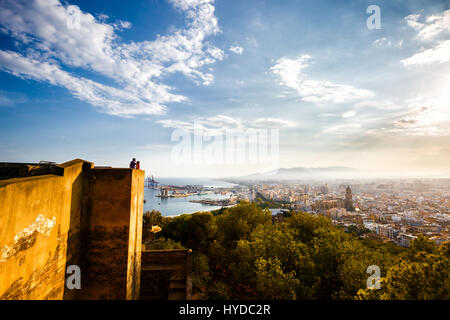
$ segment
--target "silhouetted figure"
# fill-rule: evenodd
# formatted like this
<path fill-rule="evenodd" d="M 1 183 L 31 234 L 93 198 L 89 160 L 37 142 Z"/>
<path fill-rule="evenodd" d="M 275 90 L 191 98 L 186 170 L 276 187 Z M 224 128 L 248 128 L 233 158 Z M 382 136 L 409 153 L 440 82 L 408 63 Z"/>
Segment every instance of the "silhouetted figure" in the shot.
<path fill-rule="evenodd" d="M 136 169 L 139 170 L 140 170 L 140 161 L 137 161 L 136 165 Z"/>
<path fill-rule="evenodd" d="M 136 169 L 136 160 L 134 157 L 130 163 L 130 168 L 132 169 Z"/>

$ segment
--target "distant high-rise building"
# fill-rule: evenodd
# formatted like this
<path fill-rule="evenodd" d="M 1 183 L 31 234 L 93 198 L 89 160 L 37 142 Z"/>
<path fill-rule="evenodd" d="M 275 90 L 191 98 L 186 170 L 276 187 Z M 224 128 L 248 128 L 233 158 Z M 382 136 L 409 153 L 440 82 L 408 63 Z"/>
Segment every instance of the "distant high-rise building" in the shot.
<path fill-rule="evenodd" d="M 327 194 L 329 191 L 327 184 L 326 184 L 322 186 L 321 187 L 320 189 L 322 194 Z"/>
<path fill-rule="evenodd" d="M 352 196 L 352 191 L 350 187 L 351 186 L 347 186 L 346 191 L 344 203 L 344 206 L 347 211 L 354 211 L 355 209 L 353 205 Z"/>

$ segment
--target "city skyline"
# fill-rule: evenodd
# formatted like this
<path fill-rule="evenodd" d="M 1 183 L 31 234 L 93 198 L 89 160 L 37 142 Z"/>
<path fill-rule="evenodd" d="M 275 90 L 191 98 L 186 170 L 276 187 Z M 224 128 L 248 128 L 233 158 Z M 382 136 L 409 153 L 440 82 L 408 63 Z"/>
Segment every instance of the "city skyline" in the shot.
<path fill-rule="evenodd" d="M 367 27 L 370 2 L 304 1 L 300 2 L 200 0 L 136 1 L 132 6 L 119 2 L 53 1 L 1 1 L 0 8 L 0 143 L 3 161 L 22 162 L 49 160 L 60 163 L 73 158 L 85 158 L 101 165 L 127 167 L 131 158 L 136 157 L 147 174 L 163 177 L 211 177 L 242 176 L 267 171 L 266 165 L 245 161 L 241 163 L 174 163 L 173 152 L 177 142 L 170 138 L 178 130 L 185 130 L 195 141 L 194 128 L 200 127 L 203 137 L 231 132 L 244 135 L 251 130 L 278 130 L 276 168 L 346 166 L 365 172 L 405 175 L 450 173 L 450 93 L 450 9 L 447 1 L 377 1 L 380 11 L 380 30 Z"/>

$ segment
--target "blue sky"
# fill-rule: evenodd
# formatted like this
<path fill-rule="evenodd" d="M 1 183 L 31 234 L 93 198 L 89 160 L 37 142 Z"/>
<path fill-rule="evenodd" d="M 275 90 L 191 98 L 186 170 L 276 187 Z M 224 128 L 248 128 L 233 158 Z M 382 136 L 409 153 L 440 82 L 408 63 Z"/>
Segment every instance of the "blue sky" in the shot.
<path fill-rule="evenodd" d="M 174 163 L 172 134 L 179 128 L 191 132 L 195 122 L 208 134 L 218 129 L 241 131 L 249 129 L 279 129 L 279 166 L 348 166 L 363 170 L 386 172 L 431 172 L 450 171 L 450 14 L 449 1 L 360 1 L 152 0 L 125 2 L 121 1 L 5 1 L 0 2 L 0 143 L 1 161 L 32 162 L 42 160 L 62 162 L 77 158 L 93 161 L 98 165 L 127 166 L 132 156 L 140 159 L 145 170 L 158 176 L 223 176 L 253 173 L 265 167 L 249 163 L 233 164 L 206 164 Z M 368 29 L 366 22 L 370 15 L 366 11 L 369 5 L 378 5 L 381 13 L 381 29 Z"/>

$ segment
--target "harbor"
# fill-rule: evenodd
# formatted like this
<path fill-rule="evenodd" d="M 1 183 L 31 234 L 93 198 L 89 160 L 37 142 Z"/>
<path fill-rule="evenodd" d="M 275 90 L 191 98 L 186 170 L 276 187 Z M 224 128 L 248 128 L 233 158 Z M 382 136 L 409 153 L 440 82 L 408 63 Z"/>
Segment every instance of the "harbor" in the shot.
<path fill-rule="evenodd" d="M 144 194 L 145 203 L 144 204 L 144 212 L 155 210 L 160 211 L 163 216 L 173 216 L 201 211 L 210 211 L 233 205 L 242 200 L 248 200 L 248 190 L 244 187 L 235 184 L 217 180 L 207 179 L 185 178 L 181 179 L 175 178 L 160 178 L 156 179 L 151 176 L 146 179 Z"/>

